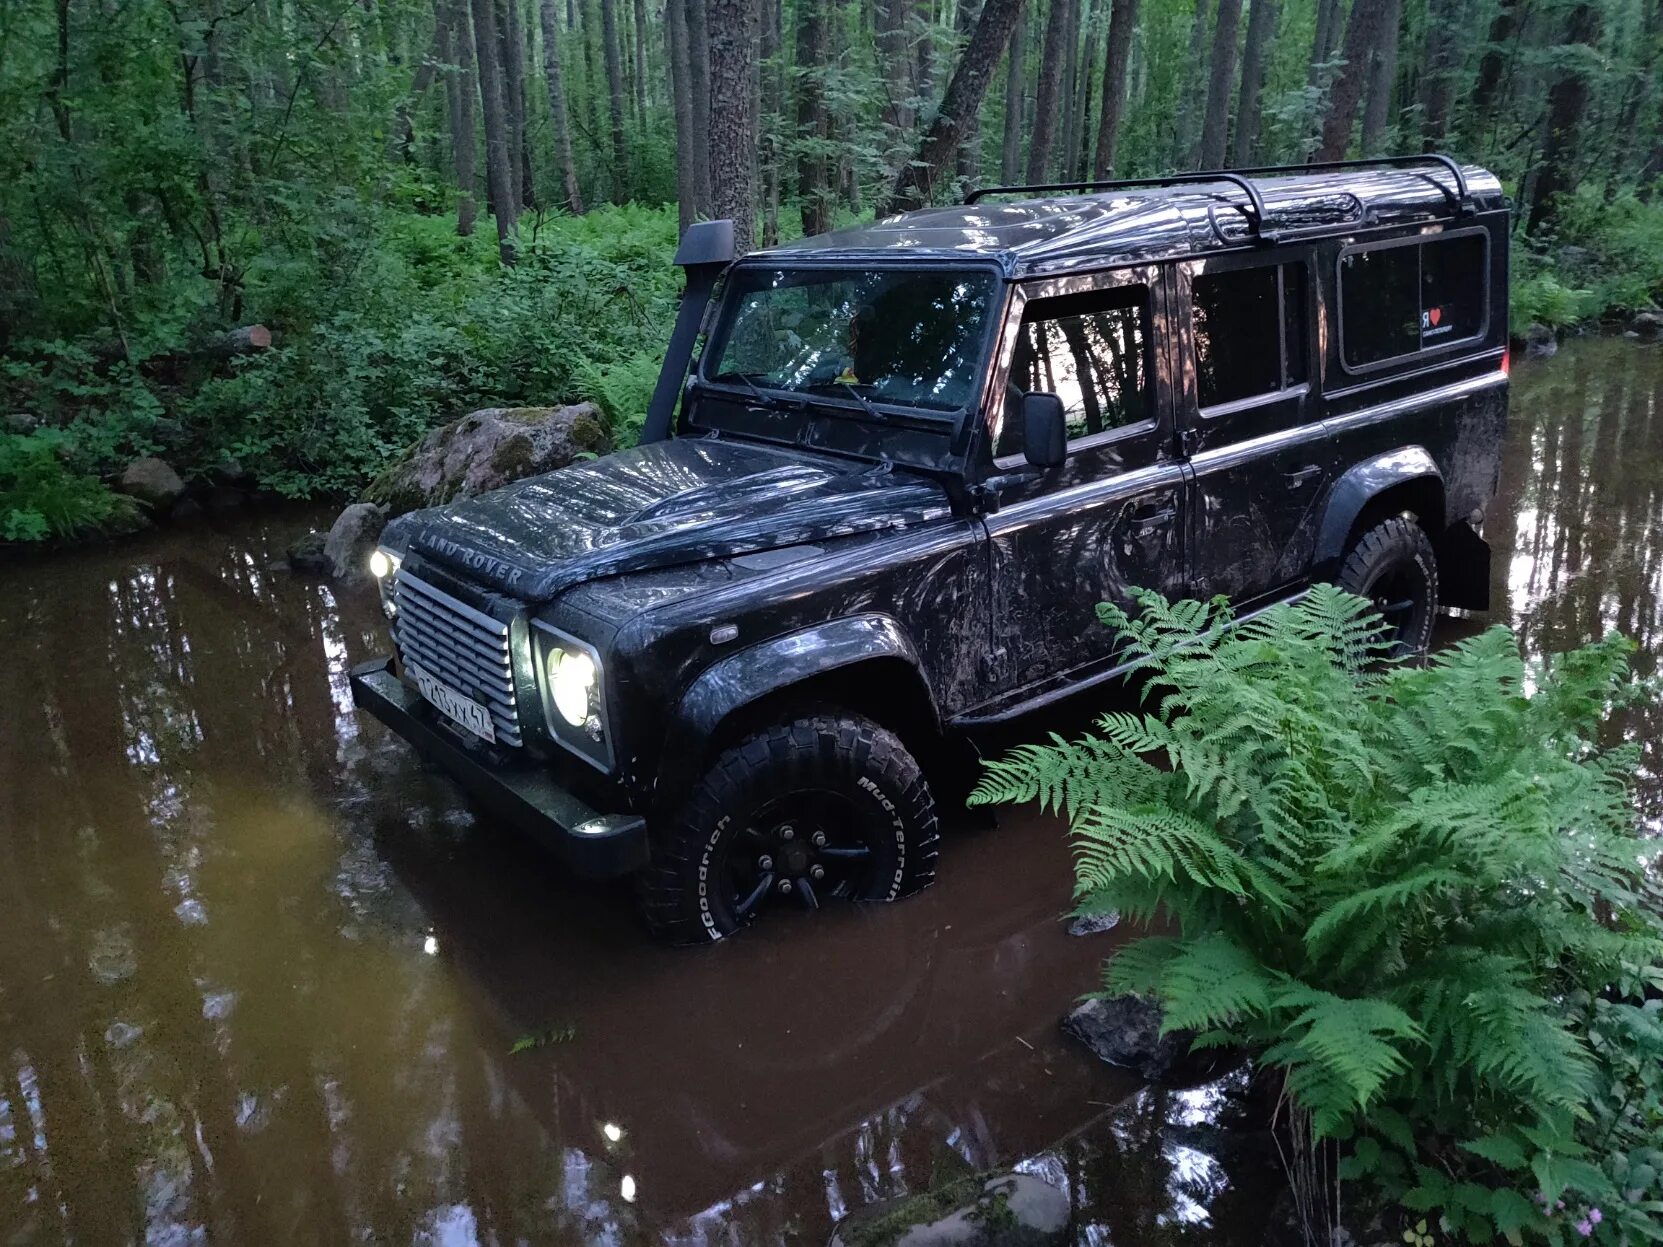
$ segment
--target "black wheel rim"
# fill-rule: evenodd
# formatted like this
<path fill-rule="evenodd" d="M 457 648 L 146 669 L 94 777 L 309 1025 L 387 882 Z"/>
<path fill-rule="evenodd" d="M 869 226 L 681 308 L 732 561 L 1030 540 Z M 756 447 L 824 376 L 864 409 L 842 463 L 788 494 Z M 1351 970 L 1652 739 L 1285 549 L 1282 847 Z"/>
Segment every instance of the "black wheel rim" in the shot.
<path fill-rule="evenodd" d="M 880 844 L 870 822 L 847 796 L 830 790 L 802 790 L 766 802 L 752 811 L 728 842 L 718 872 L 723 900 L 737 924 L 748 923 L 769 906 L 815 910 L 828 899 L 860 898 L 879 866 Z"/>
<path fill-rule="evenodd" d="M 1393 564 L 1384 570 L 1367 591 L 1367 595 L 1385 624 L 1381 639 L 1390 646 L 1394 656 L 1409 653 L 1418 648 L 1418 639 L 1423 623 L 1426 586 L 1413 563 L 1405 561 Z"/>

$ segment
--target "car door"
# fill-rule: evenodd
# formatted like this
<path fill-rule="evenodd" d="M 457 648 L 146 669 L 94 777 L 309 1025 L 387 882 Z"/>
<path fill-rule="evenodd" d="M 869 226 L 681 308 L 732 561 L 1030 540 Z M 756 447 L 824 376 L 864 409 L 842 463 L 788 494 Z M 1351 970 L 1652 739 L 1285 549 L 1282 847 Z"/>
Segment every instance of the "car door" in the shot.
<path fill-rule="evenodd" d="M 1184 580 L 1181 511 L 1184 471 L 1177 459 L 1170 406 L 1170 352 L 1164 349 L 1165 301 L 1159 268 L 1144 266 L 1097 275 L 1025 284 L 1015 292 L 988 416 L 997 472 L 1017 480 L 1000 491 L 998 508 L 986 517 L 995 603 L 990 693 L 1040 694 L 1047 684 L 1064 683 L 1110 662 L 1116 639 L 1096 618 L 1096 603 L 1108 600 L 1128 605 L 1131 586 L 1170 590 Z M 1026 467 L 1021 439 L 1020 394 L 1037 388 L 1061 396 L 1070 427 L 1063 464 L 1041 472 Z"/>
<path fill-rule="evenodd" d="M 1281 594 L 1306 575 L 1314 545 L 1319 503 L 1331 481 L 1334 469 L 1331 439 L 1320 419 L 1311 381 L 1314 317 L 1311 255 L 1285 252 L 1276 256 L 1238 255 L 1185 262 L 1173 268 L 1177 358 L 1176 416 L 1193 478 L 1189 500 L 1190 595 L 1204 598 L 1222 594 L 1241 606 Z"/>

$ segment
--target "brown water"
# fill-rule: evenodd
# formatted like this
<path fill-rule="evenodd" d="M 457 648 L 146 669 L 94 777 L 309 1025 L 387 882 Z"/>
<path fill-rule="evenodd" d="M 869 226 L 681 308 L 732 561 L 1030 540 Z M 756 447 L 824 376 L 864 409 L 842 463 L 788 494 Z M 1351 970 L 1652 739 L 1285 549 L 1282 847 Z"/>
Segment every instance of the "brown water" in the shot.
<path fill-rule="evenodd" d="M 713 950 L 664 951 L 641 937 L 623 891 L 580 888 L 518 841 L 478 824 L 444 779 L 421 771 L 401 743 L 351 711 L 345 671 L 385 645 L 375 604 L 286 574 L 281 551 L 315 516 L 290 511 L 0 570 L 0 1243 L 387 1242 L 821 1243 L 841 1212 L 978 1168 L 1019 1164 L 1065 1184 L 1077 1206 L 1080 1242 L 1254 1242 L 1276 1185 L 1270 1146 L 1220 1146 L 1221 1091 L 1153 1092 L 1083 1058 L 1054 1025 L 1117 936 L 1072 939 L 1057 919 L 1068 903 L 1068 858 L 1056 824 L 1027 814 L 949 840 L 938 887 L 902 905 L 784 920 Z M 1534 650 L 1562 648 L 1616 626 L 1639 638 L 1651 670 L 1663 641 L 1663 351 L 1597 340 L 1516 372 L 1515 421 L 1494 523 L 1497 610 Z M 1663 826 L 1662 721 L 1633 718 L 1618 729 L 1649 742 L 1645 816 Z"/>

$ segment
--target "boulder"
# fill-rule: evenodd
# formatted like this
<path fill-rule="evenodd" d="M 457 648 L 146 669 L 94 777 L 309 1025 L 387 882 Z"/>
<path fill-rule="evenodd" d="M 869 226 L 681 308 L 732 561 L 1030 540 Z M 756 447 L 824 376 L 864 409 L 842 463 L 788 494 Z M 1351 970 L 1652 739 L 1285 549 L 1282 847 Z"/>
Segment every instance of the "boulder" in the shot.
<path fill-rule="evenodd" d="M 307 533 L 290 545 L 287 551 L 287 560 L 293 572 L 310 575 L 328 575 L 332 569 L 326 550 L 328 534 L 314 530 Z"/>
<path fill-rule="evenodd" d="M 145 457 L 134 461 L 121 473 L 116 483 L 117 491 L 132 497 L 158 511 L 167 509 L 183 495 L 185 487 L 177 472 L 163 460 L 153 457 Z"/>
<path fill-rule="evenodd" d="M 1119 913 L 1112 911 L 1093 913 L 1083 913 L 1075 916 L 1068 929 L 1070 936 L 1087 936 L 1101 934 L 1114 929 L 1119 925 L 1120 919 Z"/>
<path fill-rule="evenodd" d="M 41 426 L 41 421 L 38 416 L 28 412 L 12 412 L 0 417 L 0 426 L 7 432 L 19 435 L 27 435 L 33 432 Z"/>
<path fill-rule="evenodd" d="M 1524 332 L 1525 357 L 1531 359 L 1551 357 L 1557 353 L 1558 347 L 1557 337 L 1553 329 L 1538 322 L 1532 322 Z"/>
<path fill-rule="evenodd" d="M 338 578 L 350 580 L 369 576 L 368 559 L 388 519 L 388 508 L 372 503 L 356 503 L 347 507 L 335 521 L 325 539 L 323 552 L 331 574 Z"/>
<path fill-rule="evenodd" d="M 963 1179 L 941 1189 L 877 1203 L 854 1212 L 838 1223 L 828 1247 L 1045 1247 L 1067 1241 L 1071 1215 L 1070 1201 L 1063 1191 L 1033 1175 L 1015 1172 Z"/>
<path fill-rule="evenodd" d="M 1135 1072 L 1141 1079 L 1171 1087 L 1189 1087 L 1218 1078 L 1240 1064 L 1241 1053 L 1220 1047 L 1191 1051 L 1194 1032 L 1181 1030 L 1161 1035 L 1162 1014 L 1158 1004 L 1141 996 L 1125 996 L 1088 999 L 1063 1018 L 1061 1025 L 1064 1032 L 1081 1041 L 1102 1061 Z"/>
<path fill-rule="evenodd" d="M 1630 329 L 1643 339 L 1650 340 L 1663 339 L 1663 312 L 1647 310 L 1635 314 L 1630 322 Z"/>
<path fill-rule="evenodd" d="M 584 403 L 571 406 L 483 409 L 432 431 L 398 462 L 379 475 L 364 494 L 368 500 L 386 506 L 393 515 L 486 492 L 521 478 L 558 469 L 587 454 L 604 454 L 612 448 L 604 418 L 594 404 Z"/>

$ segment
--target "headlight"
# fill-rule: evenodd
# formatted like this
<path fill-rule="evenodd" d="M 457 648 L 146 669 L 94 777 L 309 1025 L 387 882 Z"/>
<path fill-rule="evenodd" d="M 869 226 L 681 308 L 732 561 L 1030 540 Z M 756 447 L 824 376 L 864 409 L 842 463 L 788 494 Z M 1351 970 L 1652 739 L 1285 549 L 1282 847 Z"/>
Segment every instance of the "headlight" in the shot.
<path fill-rule="evenodd" d="M 560 716 L 573 727 L 585 727 L 594 715 L 597 678 L 595 663 L 588 654 L 555 646 L 548 650 L 546 664 L 550 695 Z"/>
<path fill-rule="evenodd" d="M 396 616 L 395 588 L 396 574 L 401 566 L 402 555 L 379 546 L 369 557 L 369 568 L 376 581 L 384 614 L 390 619 Z"/>
<path fill-rule="evenodd" d="M 378 548 L 370 555 L 369 566 L 372 575 L 379 580 L 384 580 L 393 570 L 395 565 L 392 557 L 385 551 Z"/>

